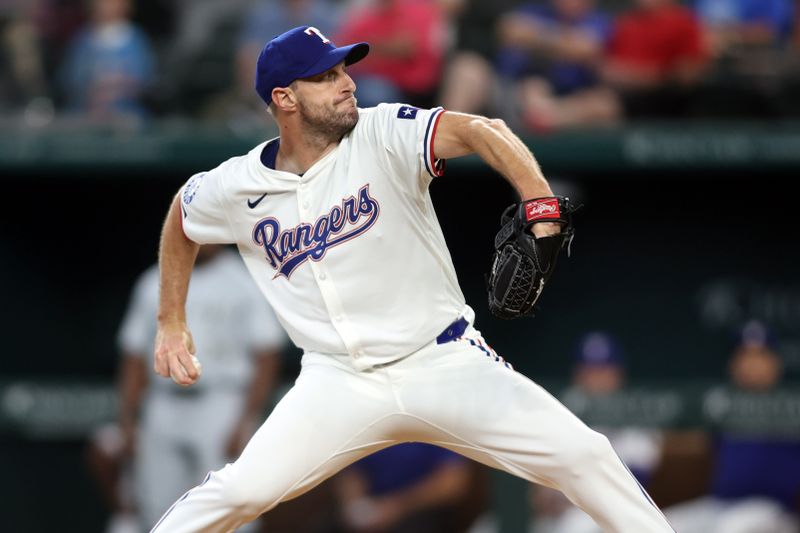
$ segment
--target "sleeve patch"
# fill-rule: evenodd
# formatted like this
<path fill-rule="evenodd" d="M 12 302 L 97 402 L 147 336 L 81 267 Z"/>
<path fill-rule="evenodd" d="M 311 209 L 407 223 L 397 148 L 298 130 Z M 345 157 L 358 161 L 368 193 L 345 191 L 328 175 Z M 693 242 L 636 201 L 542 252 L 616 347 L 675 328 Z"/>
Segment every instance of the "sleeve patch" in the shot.
<path fill-rule="evenodd" d="M 415 119 L 419 109 L 415 107 L 405 105 L 398 108 L 397 118 L 402 119 Z"/>
<path fill-rule="evenodd" d="M 183 197 L 182 197 L 184 205 L 190 204 L 194 197 L 205 175 L 205 172 L 194 175 L 188 182 L 184 188 Z"/>

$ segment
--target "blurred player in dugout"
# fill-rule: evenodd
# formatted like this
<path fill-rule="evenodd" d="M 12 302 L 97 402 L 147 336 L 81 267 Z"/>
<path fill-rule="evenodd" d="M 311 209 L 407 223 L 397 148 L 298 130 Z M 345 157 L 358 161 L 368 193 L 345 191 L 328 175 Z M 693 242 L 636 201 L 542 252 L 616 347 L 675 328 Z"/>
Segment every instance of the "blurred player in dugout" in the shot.
<path fill-rule="evenodd" d="M 584 335 L 579 341 L 574 357 L 572 384 L 559 397 L 565 405 L 572 406 L 600 400 L 618 393 L 626 386 L 626 358 L 616 337 L 605 331 L 592 331 Z M 529 494 L 529 504 L 533 514 L 528 527 L 531 533 L 600 533 L 600 529 L 587 514 L 574 505 L 560 492 L 538 485 L 531 484 Z M 592 425 L 593 429 L 607 436 L 614 449 L 642 486 L 646 487 L 654 471 L 658 467 L 662 452 L 662 432 L 658 429 L 630 425 L 611 427 Z"/>
<path fill-rule="evenodd" d="M 800 533 L 800 439 L 787 425 L 786 432 L 781 427 L 758 431 L 722 426 L 714 432 L 712 443 L 714 462 L 708 493 L 703 496 L 665 508 L 665 513 L 676 530 L 683 533 Z M 728 371 L 730 382 L 727 387 L 718 387 L 709 391 L 704 400 L 704 407 L 707 411 L 714 405 L 729 404 L 729 394 L 746 395 L 752 398 L 779 392 L 783 375 L 783 363 L 777 349 L 777 341 L 764 323 L 751 319 L 743 325 L 729 361 Z"/>
<path fill-rule="evenodd" d="M 236 457 L 263 419 L 265 407 L 279 374 L 280 352 L 285 348 L 285 334 L 265 300 L 261 296 L 239 256 L 221 245 L 202 246 L 191 279 L 187 303 L 187 319 L 192 328 L 198 358 L 203 365 L 204 380 L 191 388 L 183 388 L 168 380 L 148 380 L 155 338 L 158 295 L 158 266 L 152 266 L 141 275 L 135 285 L 119 333 L 119 342 L 122 358 L 119 376 L 120 416 L 118 425 L 99 429 L 92 440 L 89 453 L 90 466 L 101 486 L 112 514 L 107 533 L 123 533 L 149 530 L 170 503 L 201 480 L 208 472 Z"/>
<path fill-rule="evenodd" d="M 579 410 L 579 406 L 602 400 L 620 392 L 626 387 L 627 359 L 617 337 L 606 331 L 599 330 L 586 332 L 578 341 L 574 351 L 571 383 L 558 397 L 570 409 Z M 529 515 L 527 533 L 601 533 L 599 526 L 583 511 L 568 500 L 564 494 L 554 489 L 531 483 L 527 495 Z M 613 427 L 592 425 L 592 429 L 603 434 L 608 438 L 614 449 L 641 485 L 646 487 L 661 458 L 663 437 L 661 430 L 630 425 Z M 486 514 L 468 533 L 499 533 L 500 526 L 496 517 Z"/>
<path fill-rule="evenodd" d="M 465 458 L 447 449 L 420 442 L 408 442 L 384 449 L 361 459 L 338 474 L 334 479 L 335 492 L 339 503 L 339 524 L 333 524 L 325 533 L 435 533 L 464 531 L 471 516 L 464 516 L 464 504 L 483 504 L 466 493 L 481 487 L 473 487 L 474 480 L 471 465 Z"/>

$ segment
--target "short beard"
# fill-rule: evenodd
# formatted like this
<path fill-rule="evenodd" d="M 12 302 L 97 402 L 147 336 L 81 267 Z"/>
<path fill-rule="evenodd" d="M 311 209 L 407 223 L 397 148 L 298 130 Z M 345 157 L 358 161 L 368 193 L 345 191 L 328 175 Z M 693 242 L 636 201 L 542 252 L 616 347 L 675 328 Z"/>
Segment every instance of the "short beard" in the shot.
<path fill-rule="evenodd" d="M 344 112 L 339 112 L 320 106 L 310 106 L 307 104 L 299 104 L 300 116 L 309 134 L 313 136 L 321 138 L 325 141 L 330 142 L 337 142 L 354 128 L 359 120 L 359 116 L 357 108 L 349 109 Z"/>

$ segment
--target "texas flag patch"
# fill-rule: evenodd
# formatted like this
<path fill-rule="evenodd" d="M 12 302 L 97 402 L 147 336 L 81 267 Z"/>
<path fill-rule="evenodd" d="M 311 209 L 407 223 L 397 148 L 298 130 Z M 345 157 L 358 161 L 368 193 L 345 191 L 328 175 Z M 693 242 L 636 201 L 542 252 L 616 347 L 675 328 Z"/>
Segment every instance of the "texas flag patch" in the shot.
<path fill-rule="evenodd" d="M 415 119 L 419 109 L 411 106 L 404 105 L 399 108 L 397 115 L 397 118 L 404 119 Z"/>

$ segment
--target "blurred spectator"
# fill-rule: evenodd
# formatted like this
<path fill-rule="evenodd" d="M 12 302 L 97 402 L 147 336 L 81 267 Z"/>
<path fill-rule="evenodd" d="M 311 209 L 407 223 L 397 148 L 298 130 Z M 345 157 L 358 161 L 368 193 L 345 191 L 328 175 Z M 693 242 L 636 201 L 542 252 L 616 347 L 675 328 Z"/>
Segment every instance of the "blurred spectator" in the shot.
<path fill-rule="evenodd" d="M 60 73 L 60 78 L 68 111 L 84 114 L 94 121 L 140 120 L 148 114 L 142 102 L 144 92 L 154 80 L 154 61 L 148 37 L 130 21 L 132 5 L 130 0 L 91 0 L 91 23 L 79 33 L 71 44 Z"/>
<path fill-rule="evenodd" d="M 358 87 L 356 93 L 360 107 L 370 107 L 382 102 L 399 101 L 421 107 L 435 106 L 435 99 L 447 46 L 447 20 L 442 6 L 434 0 L 373 0 L 362 7 L 356 7 L 346 14 L 342 27 L 333 41 L 340 42 L 351 42 L 366 41 L 370 43 L 370 53 L 368 57 L 348 69 Z"/>
<path fill-rule="evenodd" d="M 264 103 L 255 91 L 255 64 L 261 49 L 273 37 L 296 26 L 307 25 L 315 27 L 328 37 L 338 32 L 340 14 L 338 5 L 333 0 L 255 0 L 244 13 L 238 35 L 235 56 L 235 85 L 212 100 L 202 112 L 204 118 L 213 121 L 224 121 L 235 130 L 245 130 L 255 127 L 263 127 L 266 116 Z"/>
<path fill-rule="evenodd" d="M 793 27 L 791 39 L 793 47 L 796 49 L 800 49 L 800 0 L 794 0 L 793 11 Z"/>
<path fill-rule="evenodd" d="M 393 446 L 365 457 L 336 476 L 335 481 L 342 523 L 338 531 L 345 533 L 435 533 L 460 531 L 456 526 L 456 506 L 466 495 L 470 478 L 467 460 L 454 452 L 430 444 L 413 442 Z"/>
<path fill-rule="evenodd" d="M 41 32 L 36 20 L 38 3 L 15 0 L 0 3 L 0 111 L 7 111 L 23 107 L 34 99 L 49 96 L 49 90 L 44 61 L 45 55 L 42 46 Z"/>
<path fill-rule="evenodd" d="M 791 54 L 787 54 L 786 48 L 792 28 L 792 0 L 696 0 L 695 8 L 704 25 L 707 46 L 714 58 L 713 68 L 710 72 L 698 104 L 706 116 L 780 116 L 784 107 L 781 99 L 785 78 L 791 68 Z"/>
<path fill-rule="evenodd" d="M 133 484 L 130 442 L 126 442 L 120 426 L 114 422 L 97 427 L 90 436 L 86 452 L 86 459 L 89 470 L 96 483 L 103 501 L 110 516 L 103 533 L 141 533 L 144 529 L 137 516 Z"/>
<path fill-rule="evenodd" d="M 119 335 L 122 358 L 119 385 L 121 399 L 119 423 L 122 435 L 121 458 L 133 451 L 135 495 L 141 526 L 153 526 L 170 503 L 198 482 L 211 470 L 219 468 L 238 455 L 263 418 L 265 403 L 278 377 L 279 353 L 283 348 L 285 335 L 268 306 L 260 297 L 240 258 L 220 245 L 207 245 L 200 248 L 187 301 L 187 319 L 194 332 L 198 358 L 203 366 L 203 377 L 190 389 L 182 388 L 168 380 L 160 379 L 148 384 L 156 331 L 159 273 L 155 266 L 144 272 L 136 283 Z"/>
<path fill-rule="evenodd" d="M 596 402 L 620 392 L 625 385 L 625 364 L 621 348 L 615 339 L 605 331 L 588 332 L 579 342 L 576 350 L 571 384 L 559 398 L 566 407 Z M 528 533 L 602 533 L 598 525 L 584 512 L 570 502 L 562 492 L 537 484 L 528 484 L 528 495 L 529 516 Z M 659 464 L 662 452 L 662 431 L 637 427 L 608 427 L 592 426 L 593 429 L 606 435 L 616 452 L 641 485 L 645 486 Z M 469 533 L 497 533 L 502 530 L 497 518 L 488 513 L 478 520 Z"/>
<path fill-rule="evenodd" d="M 21 126 L 40 128 L 50 125 L 55 117 L 54 88 L 56 84 L 55 73 L 62 59 L 67 44 L 83 24 L 84 14 L 81 3 L 68 0 L 0 0 L 0 114 L 21 118 Z"/>
<path fill-rule="evenodd" d="M 494 117 L 500 117 L 505 107 L 502 92 L 494 74 L 491 60 L 496 54 L 495 24 L 500 15 L 516 3 L 511 0 L 495 0 L 491 2 L 476 0 L 464 0 L 458 8 L 451 10 L 454 35 L 454 47 L 447 58 L 440 88 L 438 101 L 445 109 Z"/>
<path fill-rule="evenodd" d="M 725 430 L 718 435 L 715 452 L 716 464 L 709 496 L 683 503 L 665 509 L 665 513 L 677 531 L 684 533 L 796 533 L 799 529 L 797 514 L 800 497 L 800 441 L 796 435 L 787 437 L 754 435 L 742 432 Z M 760 395 L 775 390 L 781 378 L 782 367 L 769 332 L 761 322 L 751 321 L 742 328 L 741 335 L 730 360 L 729 373 L 733 387 L 741 393 Z"/>
<path fill-rule="evenodd" d="M 447 110 L 459 112 L 477 114 L 498 118 L 508 118 L 507 107 L 513 107 L 513 102 L 509 102 L 509 98 L 503 98 L 503 91 L 497 79 L 491 62 L 480 54 L 472 51 L 463 51 L 456 54 L 447 62 L 440 89 L 439 102 Z M 509 121 L 513 127 L 519 124 L 515 121 Z"/>
<path fill-rule="evenodd" d="M 495 35 L 495 26 L 502 13 L 507 12 L 520 2 L 516 0 L 495 0 L 488 2 L 481 0 L 460 0 L 448 9 L 453 22 L 454 42 L 454 51 L 472 53 L 487 59 L 493 58 L 497 51 Z"/>
<path fill-rule="evenodd" d="M 175 33 L 171 42 L 169 64 L 174 64 L 189 60 L 214 44 L 219 35 L 218 31 L 221 24 L 234 20 L 238 21 L 242 13 L 252 0 L 173 0 L 173 5 L 175 9 L 176 25 Z"/>
<path fill-rule="evenodd" d="M 575 401 L 590 401 L 619 392 L 625 386 L 625 368 L 622 352 L 615 339 L 606 332 L 589 332 L 580 342 L 577 350 L 571 386 L 561 398 L 567 407 Z M 532 533 L 600 533 L 600 529 L 588 515 L 575 506 L 560 492 L 538 485 L 531 485 L 529 497 L 533 517 L 528 530 Z M 662 436 L 660 431 L 636 427 L 592 427 L 596 430 L 606 435 L 619 456 L 642 485 L 646 485 L 660 460 Z"/>
<path fill-rule="evenodd" d="M 680 5 L 674 0 L 636 0 L 636 8 L 620 15 L 616 21 L 608 47 L 606 60 L 603 70 L 604 79 L 622 94 L 625 115 L 632 117 L 678 117 L 687 115 L 693 89 L 700 81 L 706 67 L 708 55 L 704 45 L 702 29 L 693 12 L 687 7 Z"/>
<path fill-rule="evenodd" d="M 563 394 L 563 399 L 569 406 L 569 397 L 573 395 L 598 398 L 620 392 L 626 386 L 626 372 L 624 354 L 616 339 L 605 331 L 588 332 L 581 340 L 576 353 L 572 379 L 573 385 Z M 593 428 L 603 433 L 609 438 L 617 452 L 640 483 L 646 486 L 659 461 L 661 444 L 660 431 L 634 427 L 609 428 L 603 427 Z"/>
<path fill-rule="evenodd" d="M 598 71 L 611 26 L 609 16 L 595 9 L 594 0 L 550 0 L 548 4 L 527 2 L 503 14 L 497 26 L 498 51 L 494 59 L 494 65 L 479 55 L 472 53 L 458 54 L 448 67 L 442 91 L 443 106 L 451 110 L 500 116 L 517 127 L 522 126 L 539 132 L 575 126 L 612 124 L 620 117 L 620 107 L 616 94 L 600 83 Z"/>
<path fill-rule="evenodd" d="M 18 0 L 24 3 L 32 9 L 43 40 L 43 45 L 49 57 L 46 62 L 49 68 L 59 64 L 69 44 L 87 23 L 88 15 L 87 11 L 91 4 L 87 1 L 65 0 Z"/>
<path fill-rule="evenodd" d="M 619 116 L 619 106 L 615 93 L 599 83 L 597 70 L 610 33 L 610 19 L 606 14 L 595 9 L 594 0 L 550 0 L 549 4 L 526 3 L 503 16 L 498 27 L 499 40 L 502 47 L 497 58 L 497 71 L 503 78 L 519 82 L 521 112 L 527 125 L 534 130 L 546 130 L 572 126 L 613 123 Z"/>
<path fill-rule="evenodd" d="M 695 0 L 695 9 L 704 25 L 709 50 L 715 55 L 721 55 L 738 46 L 766 46 L 773 47 L 787 41 L 792 29 L 793 7 L 789 0 Z"/>

